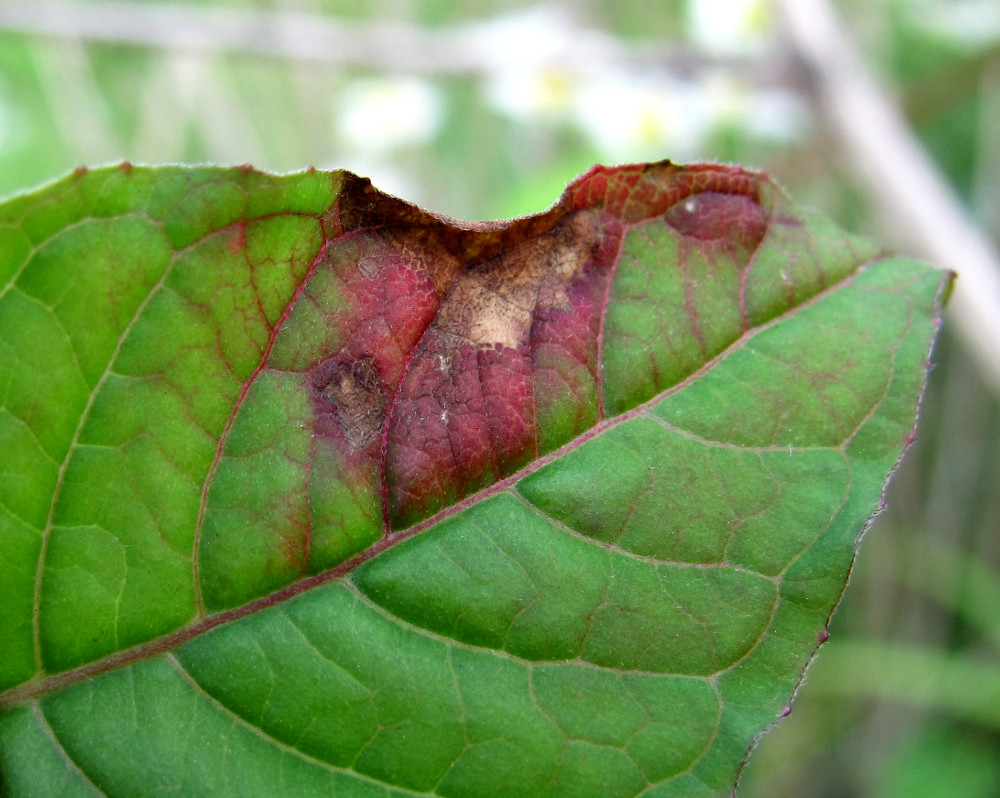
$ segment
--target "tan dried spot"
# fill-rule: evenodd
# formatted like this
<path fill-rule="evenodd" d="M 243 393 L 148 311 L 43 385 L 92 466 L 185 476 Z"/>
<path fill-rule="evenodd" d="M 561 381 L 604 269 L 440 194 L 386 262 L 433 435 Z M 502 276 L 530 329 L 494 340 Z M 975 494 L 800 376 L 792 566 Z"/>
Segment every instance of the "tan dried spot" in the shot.
<path fill-rule="evenodd" d="M 335 404 L 334 415 L 353 449 L 365 448 L 381 430 L 386 410 L 386 397 L 373 357 L 363 357 L 352 361 L 343 361 L 335 364 L 329 380 L 319 391 Z"/>
<path fill-rule="evenodd" d="M 440 308 L 435 323 L 440 331 L 454 337 L 456 349 L 466 342 L 480 347 L 502 346 L 512 348 L 527 344 L 536 307 L 570 310 L 568 288 L 573 279 L 582 274 L 585 265 L 592 257 L 599 235 L 599 224 L 595 211 L 585 210 L 573 214 L 547 234 L 525 242 L 494 258 L 474 265 L 456 279 Z"/>
<path fill-rule="evenodd" d="M 380 272 L 380 263 L 377 258 L 367 255 L 362 255 L 357 262 L 358 269 L 362 276 L 369 279 L 373 278 Z"/>

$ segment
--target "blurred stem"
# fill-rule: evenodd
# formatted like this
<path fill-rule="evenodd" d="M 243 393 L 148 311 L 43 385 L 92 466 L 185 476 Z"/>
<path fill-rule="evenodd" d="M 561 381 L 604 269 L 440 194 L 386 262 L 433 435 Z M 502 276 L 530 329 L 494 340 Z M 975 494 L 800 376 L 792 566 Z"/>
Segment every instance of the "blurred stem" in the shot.
<path fill-rule="evenodd" d="M 1000 619 L 995 608 L 1000 607 L 1000 573 L 975 556 L 970 555 L 942 541 L 938 535 L 923 533 L 903 551 L 912 553 L 912 560 L 906 568 L 896 568 L 891 575 L 907 588 L 926 596 L 953 612 L 1000 650 Z"/>
<path fill-rule="evenodd" d="M 994 390 L 1000 393 L 1000 257 L 988 238 L 967 219 L 960 200 L 919 143 L 893 99 L 871 78 L 855 45 L 836 16 L 828 0 L 774 0 L 782 12 L 791 44 L 806 65 L 813 92 L 837 133 L 847 156 L 846 161 L 871 193 L 878 199 L 899 240 L 909 241 L 918 253 L 944 268 L 960 273 L 951 301 L 952 318 L 962 338 Z"/>
<path fill-rule="evenodd" d="M 808 672 L 808 689 L 813 699 L 819 695 L 838 698 L 868 698 L 895 701 L 946 712 L 960 718 L 1000 728 L 1000 665 L 978 661 L 966 655 L 951 654 L 931 649 L 898 645 L 887 646 L 884 641 L 874 641 L 841 639 L 830 642 Z"/>
<path fill-rule="evenodd" d="M 382 13 L 376 21 L 353 21 L 297 10 L 272 11 L 176 2 L 127 2 L 120 0 L 5 0 L 0 3 L 0 29 L 44 36 L 62 37 L 214 53 L 233 52 L 402 72 L 450 74 L 491 73 L 505 68 L 548 65 L 576 74 L 599 75 L 616 68 L 666 66 L 676 71 L 725 66 L 740 67 L 744 73 L 755 72 L 760 65 L 738 59 L 717 57 L 674 43 L 666 47 L 659 41 L 624 43 L 603 31 L 581 27 L 570 5 L 545 5 L 479 22 L 435 28 L 397 22 L 392 14 Z M 523 21 L 528 18 L 547 35 L 525 42 Z M 774 70 L 764 63 L 761 76 L 768 80 Z"/>

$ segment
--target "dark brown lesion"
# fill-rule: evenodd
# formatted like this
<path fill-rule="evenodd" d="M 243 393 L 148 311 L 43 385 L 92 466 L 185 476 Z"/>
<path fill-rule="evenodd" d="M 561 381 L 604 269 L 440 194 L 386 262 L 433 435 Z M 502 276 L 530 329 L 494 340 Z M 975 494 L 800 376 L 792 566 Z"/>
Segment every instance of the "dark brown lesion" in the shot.
<path fill-rule="evenodd" d="M 375 359 L 369 356 L 354 358 L 339 356 L 325 362 L 316 370 L 314 381 L 320 396 L 332 403 L 331 411 L 349 444 L 354 450 L 366 448 L 380 433 L 386 416 L 387 392 L 379 373 Z"/>

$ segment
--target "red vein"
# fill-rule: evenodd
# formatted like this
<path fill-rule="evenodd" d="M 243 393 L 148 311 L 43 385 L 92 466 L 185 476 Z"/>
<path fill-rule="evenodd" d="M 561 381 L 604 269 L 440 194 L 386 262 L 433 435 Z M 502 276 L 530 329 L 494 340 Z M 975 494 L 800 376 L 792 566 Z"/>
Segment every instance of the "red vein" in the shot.
<path fill-rule="evenodd" d="M 224 446 L 232 427 L 250 389 L 258 377 L 266 368 L 277 336 L 301 296 L 323 257 L 329 244 L 329 240 L 325 240 L 321 245 L 313 262 L 300 282 L 271 332 L 258 366 L 244 383 L 224 428 L 219 437 L 214 458 L 202 484 L 199 509 L 192 550 L 192 574 L 196 605 L 198 615 L 204 617 L 205 611 L 200 579 L 200 568 L 199 553 L 202 529 L 207 507 L 208 494 L 219 463 L 222 459 Z"/>

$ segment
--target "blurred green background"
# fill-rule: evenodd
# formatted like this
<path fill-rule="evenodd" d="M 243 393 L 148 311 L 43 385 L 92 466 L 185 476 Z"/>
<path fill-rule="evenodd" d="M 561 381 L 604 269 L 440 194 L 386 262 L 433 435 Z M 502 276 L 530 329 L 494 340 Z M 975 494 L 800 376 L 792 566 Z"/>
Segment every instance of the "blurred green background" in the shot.
<path fill-rule="evenodd" d="M 656 159 L 733 161 L 767 170 L 801 203 L 818 207 L 849 228 L 918 256 L 903 225 L 876 201 L 817 103 L 814 78 L 796 59 L 778 8 L 762 0 L 611 0 L 541 5 L 511 0 L 218 0 L 214 2 L 0 2 L 0 197 L 26 190 L 80 165 L 121 161 L 247 163 L 273 171 L 343 167 L 370 176 L 379 187 L 443 213 L 465 219 L 506 217 L 540 210 L 554 201 L 568 180 L 594 164 Z M 1000 795 L 1000 437 L 996 374 L 970 360 L 949 319 L 938 348 L 915 447 L 889 487 L 888 508 L 865 539 L 849 590 L 791 715 L 766 735 L 744 771 L 740 798 L 795 796 L 906 798 L 987 798 Z M 865 62 L 900 108 L 973 222 L 996 242 L 1000 232 L 1000 0 L 845 0 L 834 5 Z"/>

